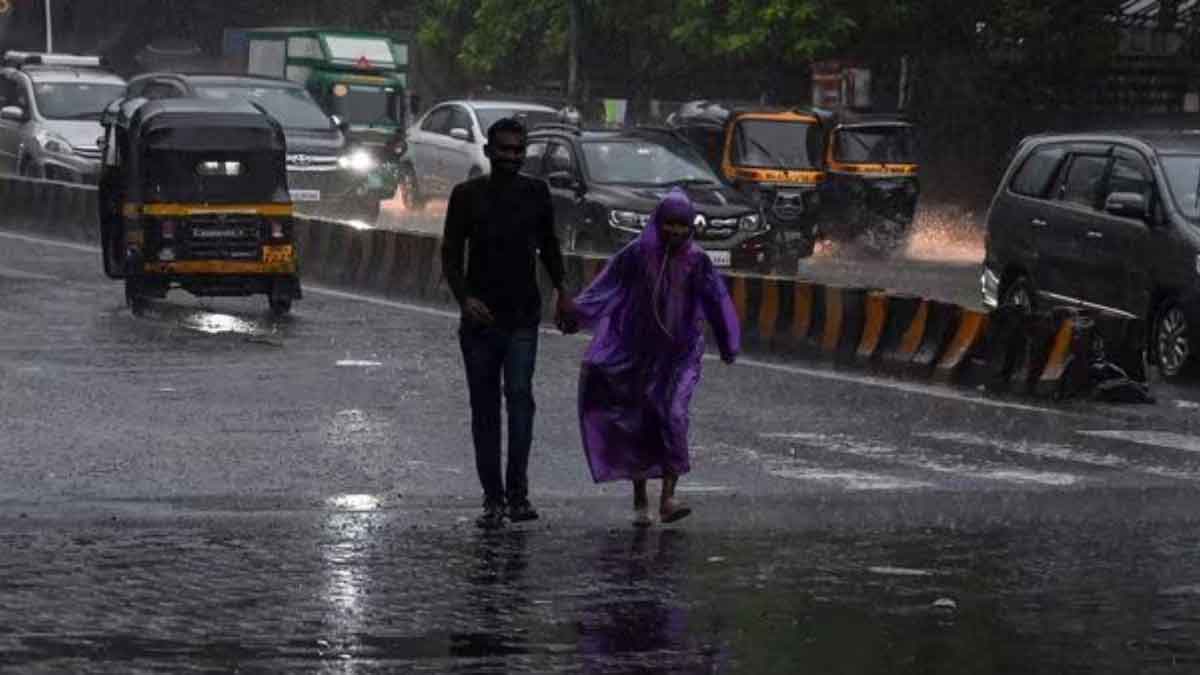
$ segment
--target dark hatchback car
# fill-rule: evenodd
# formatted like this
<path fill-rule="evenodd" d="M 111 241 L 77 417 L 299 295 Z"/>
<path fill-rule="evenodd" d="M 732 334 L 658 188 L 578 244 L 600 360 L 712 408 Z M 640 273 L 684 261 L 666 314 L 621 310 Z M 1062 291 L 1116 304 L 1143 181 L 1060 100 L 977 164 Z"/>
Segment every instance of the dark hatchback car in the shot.
<path fill-rule="evenodd" d="M 1148 321 L 1151 359 L 1164 376 L 1175 376 L 1194 365 L 1200 332 L 1200 131 L 1135 131 L 1126 132 L 1031 136 L 1020 143 L 988 213 L 985 261 L 982 280 L 984 303 L 993 307 L 1004 304 L 1044 307 L 1075 305 Z"/>
<path fill-rule="evenodd" d="M 243 100 L 259 106 L 281 123 L 286 137 L 288 181 L 292 199 L 298 211 L 313 215 L 361 220 L 370 225 L 375 224 L 380 208 L 380 201 L 391 195 L 373 193 L 367 177 L 379 158 L 351 154 L 345 136 L 332 119 L 325 114 L 302 85 L 291 81 L 264 77 L 214 74 L 149 73 L 130 79 L 126 91 L 126 98 L 141 97 L 151 99 L 190 97 L 220 101 Z"/>
<path fill-rule="evenodd" d="M 611 253 L 640 235 L 657 203 L 671 188 L 682 187 L 688 194 L 696 207 L 696 240 L 718 267 L 763 269 L 771 264 L 771 250 L 766 239 L 768 229 L 757 206 L 740 193 L 723 183 L 690 144 L 670 131 L 646 129 L 611 130 L 584 130 L 568 125 L 543 125 L 530 133 L 524 173 L 547 180 L 555 203 L 556 227 L 566 250 Z"/>

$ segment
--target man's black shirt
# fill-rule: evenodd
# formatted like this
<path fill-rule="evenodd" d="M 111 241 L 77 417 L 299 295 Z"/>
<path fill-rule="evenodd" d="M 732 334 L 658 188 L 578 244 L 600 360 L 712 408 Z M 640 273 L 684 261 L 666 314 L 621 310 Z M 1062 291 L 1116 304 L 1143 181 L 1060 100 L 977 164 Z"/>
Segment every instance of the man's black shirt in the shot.
<path fill-rule="evenodd" d="M 536 325 L 541 319 L 541 298 L 537 282 L 536 261 L 540 257 L 555 288 L 562 289 L 564 264 L 554 226 L 553 207 L 548 187 L 544 181 L 518 175 L 502 181 L 483 176 L 458 185 L 452 192 L 447 209 L 442 246 L 443 274 L 460 305 L 469 297 L 477 298 L 490 309 L 499 327 L 511 329 Z M 468 249 L 464 274 L 464 248 Z"/>

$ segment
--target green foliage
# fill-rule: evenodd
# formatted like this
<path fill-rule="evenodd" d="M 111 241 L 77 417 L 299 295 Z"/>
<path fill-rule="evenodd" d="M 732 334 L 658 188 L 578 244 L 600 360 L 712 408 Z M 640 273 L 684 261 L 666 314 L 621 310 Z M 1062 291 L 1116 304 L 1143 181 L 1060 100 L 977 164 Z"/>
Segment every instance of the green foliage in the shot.
<path fill-rule="evenodd" d="M 744 59 L 760 58 L 793 63 L 801 63 L 829 55 L 840 42 L 848 37 L 856 23 L 837 3 L 826 0 L 684 0 L 680 5 L 680 19 L 674 34 L 677 39 L 711 45 L 715 54 Z"/>

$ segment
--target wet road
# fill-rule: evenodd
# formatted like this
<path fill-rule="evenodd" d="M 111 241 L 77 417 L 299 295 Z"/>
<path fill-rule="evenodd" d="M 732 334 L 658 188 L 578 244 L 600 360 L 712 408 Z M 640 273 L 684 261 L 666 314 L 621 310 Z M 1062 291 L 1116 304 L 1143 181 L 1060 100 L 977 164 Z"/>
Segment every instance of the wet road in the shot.
<path fill-rule="evenodd" d="M 822 672 L 1195 672 L 1200 666 L 1197 500 L 1200 481 L 1200 396 L 1171 389 L 1158 407 L 1102 408 L 1082 403 L 1057 407 L 748 358 L 732 368 L 710 361 L 693 409 L 694 472 L 683 483 L 698 513 L 679 527 L 637 535 L 629 526 L 624 486 L 592 486 L 579 449 L 572 406 L 582 340 L 544 333 L 537 385 L 539 419 L 531 479 L 543 520 L 496 535 L 481 535 L 468 523 L 478 505 L 452 314 L 310 287 L 291 319 L 272 321 L 262 299 L 200 301 L 181 293 L 133 318 L 89 248 L 0 235 L 0 551 L 0 663 L 18 672 L 142 672 L 244 668 L 281 672 L 793 672 L 799 666 Z"/>

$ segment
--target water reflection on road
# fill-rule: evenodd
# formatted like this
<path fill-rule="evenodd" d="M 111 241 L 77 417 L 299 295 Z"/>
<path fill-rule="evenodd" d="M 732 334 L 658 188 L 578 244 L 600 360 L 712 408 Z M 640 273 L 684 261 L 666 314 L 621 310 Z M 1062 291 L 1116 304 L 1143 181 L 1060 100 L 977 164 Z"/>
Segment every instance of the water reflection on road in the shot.
<path fill-rule="evenodd" d="M 59 518 L 9 520 L 1 530 L 0 663 L 21 669 L 76 670 L 82 659 L 120 659 L 122 672 L 229 666 L 231 658 L 260 672 L 653 673 L 890 673 L 1197 672 L 1200 661 L 1200 531 L 1194 518 L 1148 519 L 1129 507 L 1127 519 L 1045 517 L 1036 522 L 905 525 L 903 514 L 887 523 L 868 513 L 817 527 L 704 530 L 702 520 L 677 529 L 596 528 L 554 520 L 488 534 L 456 521 L 473 510 L 404 509 L 365 494 L 334 495 L 315 511 L 221 517 L 101 520 L 72 525 Z"/>

